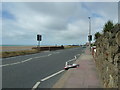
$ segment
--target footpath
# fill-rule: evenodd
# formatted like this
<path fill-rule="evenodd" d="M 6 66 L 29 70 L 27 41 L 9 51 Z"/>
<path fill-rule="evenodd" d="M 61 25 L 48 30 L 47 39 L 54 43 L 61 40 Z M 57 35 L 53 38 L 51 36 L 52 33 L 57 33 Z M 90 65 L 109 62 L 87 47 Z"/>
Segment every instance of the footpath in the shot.
<path fill-rule="evenodd" d="M 53 87 L 54 88 L 103 88 L 103 85 L 98 73 L 97 68 L 94 61 L 93 56 L 92 56 L 90 51 L 88 47 L 87 47 L 84 53 L 77 59 L 75 63 L 80 65 L 78 66 L 80 67 L 74 68 L 72 68 L 65 72 L 65 73 L 58 81 Z"/>

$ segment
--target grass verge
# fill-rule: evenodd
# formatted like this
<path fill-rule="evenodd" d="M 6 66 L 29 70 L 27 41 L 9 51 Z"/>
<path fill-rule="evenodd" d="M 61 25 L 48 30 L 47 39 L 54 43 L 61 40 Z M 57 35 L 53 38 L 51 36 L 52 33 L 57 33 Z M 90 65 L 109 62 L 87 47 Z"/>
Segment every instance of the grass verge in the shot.
<path fill-rule="evenodd" d="M 22 55 L 32 54 L 40 52 L 41 51 L 35 50 L 23 50 L 21 51 L 10 51 L 6 52 L 8 51 L 4 52 L 1 52 L 0 55 L 1 58 L 5 58 L 10 57 Z"/>
<path fill-rule="evenodd" d="M 64 49 L 74 48 L 79 47 L 81 46 L 71 46 L 67 45 L 69 46 L 64 46 Z"/>

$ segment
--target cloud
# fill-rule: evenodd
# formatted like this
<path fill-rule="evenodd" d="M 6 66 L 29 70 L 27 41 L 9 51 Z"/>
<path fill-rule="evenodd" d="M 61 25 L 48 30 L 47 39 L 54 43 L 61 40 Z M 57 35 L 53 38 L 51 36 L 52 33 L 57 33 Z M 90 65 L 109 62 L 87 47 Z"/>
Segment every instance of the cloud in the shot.
<path fill-rule="evenodd" d="M 36 38 L 36 36 L 38 33 L 42 34 L 43 38 L 42 44 L 45 45 L 49 45 L 49 44 L 53 45 L 58 44 L 83 44 L 87 42 L 87 37 L 89 28 L 88 17 L 89 16 L 91 16 L 92 30 L 92 34 L 93 36 L 95 32 L 100 31 L 101 31 L 105 22 L 110 19 L 114 21 L 116 24 L 117 20 L 117 3 L 113 3 L 105 2 L 101 3 L 89 2 L 91 3 L 85 2 L 37 2 L 26 2 L 17 3 L 13 2 L 9 3 L 4 2 L 2 11 L 3 17 L 3 29 L 2 27 L 3 34 L 2 39 L 3 37 L 3 44 L 35 44 L 37 43 Z"/>
<path fill-rule="evenodd" d="M 118 3 L 116 2 L 98 2 L 100 3 L 96 2 L 94 3 L 85 3 L 86 7 L 90 9 L 92 14 L 95 13 L 101 16 L 106 20 L 109 20 L 107 19 L 112 20 L 116 23 L 118 20 L 116 17 L 118 17 Z"/>

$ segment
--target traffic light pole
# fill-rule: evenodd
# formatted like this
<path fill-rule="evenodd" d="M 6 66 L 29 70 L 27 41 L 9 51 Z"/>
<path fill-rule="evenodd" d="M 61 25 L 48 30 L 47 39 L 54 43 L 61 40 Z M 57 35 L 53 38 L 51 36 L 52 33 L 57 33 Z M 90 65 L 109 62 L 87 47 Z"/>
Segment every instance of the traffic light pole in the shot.
<path fill-rule="evenodd" d="M 38 47 L 40 51 L 40 41 L 38 41 Z"/>
<path fill-rule="evenodd" d="M 38 46 L 38 50 L 41 50 L 40 43 L 40 42 L 42 39 L 41 40 L 42 36 L 43 35 L 38 34 L 37 36 Z"/>
<path fill-rule="evenodd" d="M 91 32 L 91 17 L 87 17 L 89 18 L 89 36 L 90 39 Z M 90 50 L 91 52 L 91 40 L 89 39 L 89 44 Z"/>

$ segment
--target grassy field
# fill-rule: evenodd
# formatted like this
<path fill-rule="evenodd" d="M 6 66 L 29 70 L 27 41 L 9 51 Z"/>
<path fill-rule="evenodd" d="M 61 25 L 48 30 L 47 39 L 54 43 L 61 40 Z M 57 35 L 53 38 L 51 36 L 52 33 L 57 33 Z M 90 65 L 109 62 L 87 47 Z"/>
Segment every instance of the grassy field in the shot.
<path fill-rule="evenodd" d="M 15 51 L 26 50 L 30 50 L 33 49 L 31 48 L 36 46 L 34 46 L 0 46 L 0 51 L 4 52 L 7 51 Z"/>

